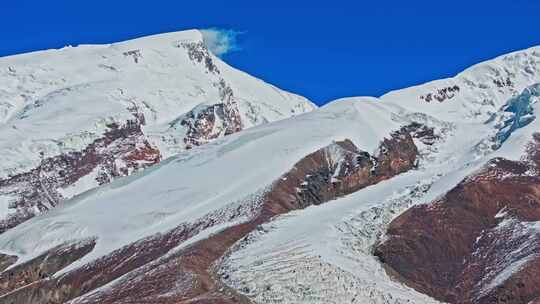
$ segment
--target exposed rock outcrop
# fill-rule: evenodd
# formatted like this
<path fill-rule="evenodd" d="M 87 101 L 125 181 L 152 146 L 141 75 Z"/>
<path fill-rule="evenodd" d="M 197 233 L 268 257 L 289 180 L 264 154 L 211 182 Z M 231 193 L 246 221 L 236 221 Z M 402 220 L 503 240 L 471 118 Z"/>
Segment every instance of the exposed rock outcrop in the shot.
<path fill-rule="evenodd" d="M 93 249 L 95 245 L 95 240 L 86 240 L 88 241 L 76 242 L 59 246 L 54 248 L 32 260 L 16 266 L 0 273 L 0 297 L 18 288 L 29 285 L 37 281 L 48 279 L 52 275 L 75 261 L 85 255 Z M 6 262 L 6 257 L 0 257 L 0 263 Z"/>
<path fill-rule="evenodd" d="M 390 137 L 382 141 L 375 156 L 360 150 L 349 140 L 334 143 L 307 156 L 296 164 L 293 169 L 278 180 L 267 195 L 263 210 L 273 215 L 287 212 L 291 210 L 304 208 L 311 205 L 317 205 L 347 194 L 354 192 L 360 189 L 414 168 L 416 164 L 418 152 L 412 135 L 421 125 L 411 125 L 394 132 Z"/>
<path fill-rule="evenodd" d="M 531 303 L 540 297 L 540 169 L 540 135 L 536 134 L 525 160 L 518 161 L 496 158 L 489 162 L 483 170 L 464 180 L 440 199 L 430 204 L 413 207 L 390 223 L 386 239 L 375 250 L 375 254 L 389 269 L 390 273 L 417 290 L 443 301 L 454 303 Z"/>
<path fill-rule="evenodd" d="M 14 175 L 4 179 L 0 179 L 0 194 L 12 198 L 9 208 L 13 210 L 6 219 L 0 221 L 0 234 L 5 231 L 40 213 L 51 209 L 67 198 L 79 193 L 87 188 L 108 183 L 115 178 L 128 175 L 139 170 L 153 165 L 159 162 L 161 158 L 160 152 L 148 142 L 141 129 L 142 119 L 128 120 L 125 125 L 109 124 L 109 129 L 102 137 L 94 141 L 83 150 L 66 153 L 55 157 L 43 158 L 39 166 L 27 172 Z M 77 188 L 77 183 L 86 178 L 85 184 Z"/>
<path fill-rule="evenodd" d="M 238 132 L 244 128 L 240 115 L 237 102 L 234 99 L 232 90 L 222 78 L 218 85 L 222 102 L 201 108 L 199 107 L 187 113 L 184 118 L 180 121 L 181 125 L 187 128 L 186 136 L 183 138 L 187 149 L 193 148 L 194 146 L 198 146 L 208 142 L 213 139 Z"/>
<path fill-rule="evenodd" d="M 453 98 L 460 92 L 460 88 L 457 84 L 453 86 L 445 87 L 446 88 L 439 89 L 434 93 L 429 93 L 425 95 L 420 95 L 420 99 L 428 103 L 435 99 L 439 102 L 443 102 L 447 100 L 451 100 Z"/>

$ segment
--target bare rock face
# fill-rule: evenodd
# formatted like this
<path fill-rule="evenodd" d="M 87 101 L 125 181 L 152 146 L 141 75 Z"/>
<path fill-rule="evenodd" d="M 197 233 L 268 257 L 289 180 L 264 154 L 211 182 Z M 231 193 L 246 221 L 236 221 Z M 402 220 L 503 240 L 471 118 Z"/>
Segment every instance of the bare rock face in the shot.
<path fill-rule="evenodd" d="M 540 136 L 536 135 L 524 161 L 513 161 L 497 158 L 489 162 L 482 171 L 464 180 L 439 200 L 430 204 L 413 207 L 394 220 L 389 226 L 387 239 L 375 248 L 375 254 L 388 267 L 389 272 L 410 286 L 437 299 L 452 303 L 532 303 L 539 300 L 540 292 L 540 227 L 537 223 L 540 219 L 540 153 Z"/>
<path fill-rule="evenodd" d="M 373 156 L 364 151 L 360 151 L 351 141 L 347 140 L 340 142 L 336 142 L 307 156 L 295 165 L 293 170 L 284 175 L 273 187 L 273 191 L 269 192 L 267 199 L 270 203 L 265 206 L 267 211 L 273 214 L 280 214 L 291 210 L 304 208 L 311 205 L 317 205 L 347 194 L 352 193 L 373 184 L 414 168 L 417 160 L 418 151 L 413 139 L 414 132 L 419 126 L 406 126 L 395 132 L 388 138 L 383 140 L 379 147 L 377 155 Z"/>
<path fill-rule="evenodd" d="M 220 100 L 219 103 L 202 107 L 197 107 L 186 114 L 184 118 L 180 121 L 180 125 L 186 127 L 187 131 L 184 140 L 187 149 L 204 144 L 213 139 L 240 131 L 244 128 L 237 103 L 234 98 L 234 93 L 232 89 L 222 77 L 213 85 L 218 88 Z M 183 44 L 183 47 L 187 49 L 191 60 L 200 64 L 204 63 L 206 68 L 209 73 L 220 74 L 219 69 L 215 66 L 208 50 L 201 41 L 201 43 L 195 43 Z"/>
<path fill-rule="evenodd" d="M 243 129 L 243 125 L 239 113 L 236 102 L 230 100 L 229 102 L 212 105 L 205 108 L 199 111 L 192 111 L 187 114 L 185 118 L 181 121 L 181 125 L 187 127 L 187 133 L 184 139 L 187 149 L 201 145 L 219 137 L 229 135 L 237 132 Z"/>
<path fill-rule="evenodd" d="M 141 127 L 144 119 L 133 119 L 124 125 L 110 124 L 109 129 L 103 136 L 93 142 L 81 151 L 72 152 L 49 158 L 43 158 L 39 166 L 27 172 L 22 173 L 0 180 L 0 194 L 14 198 L 10 203 L 10 209 L 16 209 L 8 217 L 0 222 L 0 233 L 1 233 L 40 213 L 51 209 L 70 196 L 69 188 L 75 186 L 80 179 L 91 177 L 90 184 L 101 185 L 108 183 L 115 178 L 127 175 L 158 163 L 161 158 L 160 151 L 151 146 L 142 132 Z"/>
<path fill-rule="evenodd" d="M 454 85 L 454 86 L 445 87 L 440 89 L 437 89 L 437 91 L 433 93 L 429 93 L 425 95 L 421 95 L 420 98 L 422 100 L 429 103 L 429 102 L 433 101 L 433 99 L 437 100 L 439 102 L 445 102 L 446 100 L 450 100 L 456 96 L 460 91 L 460 87 L 458 85 Z M 510 81 L 509 78 L 508 81 Z M 495 83 L 498 84 L 500 83 Z"/>
<path fill-rule="evenodd" d="M 179 47 L 184 47 L 188 52 L 188 56 L 193 62 L 197 62 L 204 65 L 209 73 L 220 74 L 219 70 L 215 64 L 209 51 L 203 41 L 197 42 L 184 42 L 177 45 Z"/>
<path fill-rule="evenodd" d="M 222 258 L 231 248 L 261 224 L 271 220 L 275 216 L 316 204 L 324 203 L 414 168 L 418 154 L 413 138 L 421 126 L 407 126 L 395 132 L 381 143 L 378 154 L 374 156 L 360 150 L 349 140 L 335 142 L 308 155 L 295 164 L 293 168 L 278 179 L 256 204 L 250 204 L 257 209 L 248 213 L 255 215 L 245 222 L 230 227 L 188 246 L 180 247 L 184 241 L 201 231 L 216 224 L 214 216 L 190 225 L 180 225 L 169 232 L 152 236 L 126 246 L 81 267 L 76 268 L 58 277 L 41 279 L 29 274 L 16 281 L 29 283 L 22 286 L 3 288 L 0 303 L 66 303 L 175 303 L 250 303 L 249 299 L 221 283 L 219 277 L 225 275 L 214 271 Z M 28 273 L 39 258 L 19 266 L 19 273 Z M 244 211 L 239 210 L 235 213 L 220 217 L 227 221 L 246 215 Z M 67 262 L 77 259 L 78 255 L 62 255 Z M 53 252 L 47 254 L 59 258 Z M 99 289 L 109 283 L 108 288 Z"/>
<path fill-rule="evenodd" d="M 213 139 L 240 131 L 243 127 L 237 103 L 234 99 L 234 94 L 232 89 L 222 77 L 213 85 L 218 88 L 220 100 L 219 103 L 202 107 L 198 107 L 187 113 L 179 124 L 187 128 L 187 133 L 183 140 L 187 149 L 204 144 Z M 194 62 L 204 65 L 208 73 L 219 75 L 221 72 L 215 64 L 209 51 L 203 42 L 197 42 L 195 43 L 182 43 L 179 45 L 187 50 L 189 58 Z"/>

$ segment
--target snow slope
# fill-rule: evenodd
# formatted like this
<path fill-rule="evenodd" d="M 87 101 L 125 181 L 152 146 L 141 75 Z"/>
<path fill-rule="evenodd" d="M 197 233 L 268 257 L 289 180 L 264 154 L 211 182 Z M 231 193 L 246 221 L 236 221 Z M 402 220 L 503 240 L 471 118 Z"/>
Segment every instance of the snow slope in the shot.
<path fill-rule="evenodd" d="M 22 224 L 14 229 L 0 235 L 0 252 L 16 255 L 20 257 L 19 263 L 32 258 L 47 249 L 74 239 L 98 238 L 97 245 L 92 255 L 96 257 L 147 236 L 173 228 L 179 224 L 191 222 L 243 200 L 251 195 L 262 191 L 304 156 L 336 140 L 351 139 L 362 149 L 370 151 L 375 149 L 381 138 L 401 125 L 391 119 L 392 109 L 368 99 L 355 99 L 336 102 L 318 111 L 302 115 L 293 120 L 286 120 L 249 129 L 189 151 L 183 152 L 164 161 L 155 167 L 105 186 L 85 193 L 66 202 L 55 210 Z M 44 233 L 36 234 L 36 229 L 40 229 Z"/>
<path fill-rule="evenodd" d="M 146 37 L 107 45 L 84 45 L 0 58 L 0 152 L 3 156 L 0 166 L 0 176 L 17 173 L 35 167 L 40 161 L 39 152 L 43 152 L 46 158 L 74 150 L 80 150 L 104 133 L 111 122 L 123 123 L 132 118 L 134 110 L 143 114 L 146 121 L 145 130 L 165 156 L 183 149 L 182 130 L 170 130 L 171 124 L 192 109 L 224 102 L 224 90 L 230 90 L 238 106 L 244 128 L 312 110 L 315 106 L 304 98 L 280 90 L 231 67 L 206 50 L 201 33 L 195 30 Z"/>
<path fill-rule="evenodd" d="M 314 110 L 315 105 L 303 97 L 286 92 L 231 67 L 209 52 L 199 31 L 192 30 L 151 36 L 107 45 L 84 45 L 0 58 L 0 199 L 3 203 L 0 215 L 0 234 L 33 216 L 49 210 L 62 201 L 121 176 L 125 176 L 150 166 L 176 153 L 247 128 Z"/>

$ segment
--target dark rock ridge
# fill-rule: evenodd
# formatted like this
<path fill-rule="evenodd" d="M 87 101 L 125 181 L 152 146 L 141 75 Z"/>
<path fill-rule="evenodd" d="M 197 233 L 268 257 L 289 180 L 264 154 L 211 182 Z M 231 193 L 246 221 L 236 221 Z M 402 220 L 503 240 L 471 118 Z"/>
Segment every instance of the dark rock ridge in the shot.
<path fill-rule="evenodd" d="M 196 62 L 200 64 L 204 64 L 204 65 L 209 73 L 220 74 L 219 70 L 215 64 L 209 51 L 204 42 L 201 41 L 197 42 L 184 42 L 177 44 L 177 47 L 182 47 L 188 51 L 188 55 L 191 61 Z"/>
<path fill-rule="evenodd" d="M 270 221 L 273 217 L 290 211 L 324 203 L 415 168 L 418 154 L 414 138 L 430 141 L 433 131 L 414 123 L 395 132 L 381 143 L 376 155 L 361 151 L 349 140 L 335 142 L 308 155 L 294 165 L 290 171 L 282 175 L 257 202 L 243 202 L 237 209 L 227 212 L 218 212 L 219 216 L 210 216 L 192 225 L 181 225 L 169 232 L 152 236 L 124 247 L 61 276 L 48 279 L 28 277 L 28 284 L 17 289 L 3 289 L 0 303 L 63 303 L 67 301 L 73 303 L 250 303 L 249 299 L 222 284 L 219 277 L 228 275 L 214 270 L 222 257 L 237 243 L 261 224 Z M 218 224 L 216 217 L 227 223 L 245 214 L 256 214 L 246 222 L 227 228 L 205 239 L 182 248 L 174 249 L 190 237 L 207 228 Z M 62 254 L 63 263 L 69 264 L 74 257 Z M 115 279 L 119 279 L 104 289 L 98 289 Z"/>
<path fill-rule="evenodd" d="M 192 111 L 186 115 L 186 118 L 181 121 L 181 124 L 187 128 L 187 133 L 184 141 L 187 149 L 204 144 L 214 139 L 235 133 L 243 129 L 243 127 L 236 102 L 231 102 L 229 103 L 222 103 L 209 106 L 196 113 Z"/>
<path fill-rule="evenodd" d="M 221 103 L 216 104 L 200 108 L 199 107 L 187 113 L 179 123 L 188 129 L 184 138 L 184 142 L 187 149 L 204 144 L 219 137 L 229 135 L 237 132 L 243 129 L 243 124 L 240 115 L 237 102 L 234 100 L 233 91 L 222 78 L 217 85 L 220 93 Z"/>
<path fill-rule="evenodd" d="M 460 88 L 457 84 L 453 86 L 445 87 L 441 89 L 437 89 L 437 91 L 433 93 L 429 93 L 425 95 L 420 95 L 420 99 L 428 103 L 435 99 L 439 102 L 443 102 L 450 99 L 455 98 L 456 94 L 460 92 Z"/>
<path fill-rule="evenodd" d="M 540 226 L 537 222 L 540 218 L 540 135 L 536 133 L 525 160 L 515 161 L 499 158 L 491 160 L 483 170 L 464 180 L 440 199 L 430 204 L 413 207 L 398 217 L 390 224 L 385 241 L 376 247 L 375 253 L 386 266 L 391 274 L 410 286 L 439 300 L 452 303 L 540 303 Z"/>
<path fill-rule="evenodd" d="M 105 184 L 118 177 L 125 176 L 159 162 L 161 157 L 159 150 L 151 146 L 141 130 L 143 119 L 128 120 L 124 126 L 114 123 L 109 125 L 108 131 L 100 138 L 91 143 L 82 151 L 69 152 L 58 156 L 47 158 L 42 158 L 40 165 L 30 171 L 14 175 L 4 179 L 0 179 L 0 193 L 14 198 L 9 207 L 16 210 L 4 220 L 0 220 L 0 234 L 42 212 L 47 211 L 66 199 L 62 193 L 62 189 L 74 184 L 82 178 L 94 172 L 95 176 L 95 182 L 99 185 Z"/>
<path fill-rule="evenodd" d="M 32 260 L 9 269 L 9 270 L 0 273 L 0 295 L 4 295 L 8 292 L 27 285 L 39 280 L 47 279 L 51 275 L 69 265 L 74 261 L 85 255 L 93 249 L 95 245 L 94 239 L 81 242 L 76 242 L 69 244 L 58 246 Z M 0 257 L 0 260 L 4 261 L 8 259 Z"/>
<path fill-rule="evenodd" d="M 216 138 L 237 132 L 243 129 L 243 125 L 237 103 L 234 97 L 234 93 L 232 89 L 222 77 L 219 77 L 219 81 L 213 84 L 219 90 L 220 102 L 212 105 L 201 107 L 199 106 L 187 113 L 180 121 L 180 125 L 187 128 L 186 136 L 183 139 L 187 149 L 204 144 Z M 215 64 L 209 51 L 203 42 L 195 43 L 183 43 L 179 45 L 187 50 L 189 58 L 193 62 L 204 65 L 208 73 L 219 75 L 221 72 Z"/>

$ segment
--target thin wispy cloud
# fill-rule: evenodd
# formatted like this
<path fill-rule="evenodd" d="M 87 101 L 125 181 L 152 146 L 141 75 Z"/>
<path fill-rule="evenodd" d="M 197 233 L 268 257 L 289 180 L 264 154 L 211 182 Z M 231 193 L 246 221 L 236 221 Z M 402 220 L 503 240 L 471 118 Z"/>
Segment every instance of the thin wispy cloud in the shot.
<path fill-rule="evenodd" d="M 241 50 L 240 46 L 239 46 L 237 41 L 237 37 L 244 33 L 235 30 L 218 28 L 210 28 L 206 29 L 201 30 L 204 40 L 208 48 L 211 52 L 217 56 L 222 56 L 228 53 Z"/>

